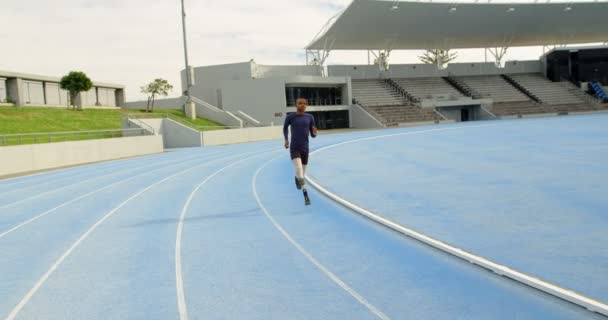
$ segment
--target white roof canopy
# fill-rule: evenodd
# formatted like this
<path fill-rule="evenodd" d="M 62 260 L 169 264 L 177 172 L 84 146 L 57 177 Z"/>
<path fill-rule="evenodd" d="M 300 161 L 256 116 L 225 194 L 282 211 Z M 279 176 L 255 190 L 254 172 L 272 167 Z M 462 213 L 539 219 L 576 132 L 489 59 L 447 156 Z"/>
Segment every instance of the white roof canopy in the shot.
<path fill-rule="evenodd" d="M 478 3 L 430 2 L 372 0 L 354 0 L 331 25 L 329 23 L 307 47 L 308 50 L 387 50 L 483 48 L 608 42 L 608 2 L 575 1 L 551 3 L 502 3 L 482 2 Z"/>

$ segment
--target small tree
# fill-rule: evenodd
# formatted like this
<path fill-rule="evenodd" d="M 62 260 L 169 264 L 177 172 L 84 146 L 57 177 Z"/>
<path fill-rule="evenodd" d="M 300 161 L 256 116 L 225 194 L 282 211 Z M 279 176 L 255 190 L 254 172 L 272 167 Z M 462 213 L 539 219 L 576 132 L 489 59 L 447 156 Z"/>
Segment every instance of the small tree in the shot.
<path fill-rule="evenodd" d="M 457 52 L 451 52 L 450 49 L 445 50 L 443 49 L 434 49 L 432 50 L 428 50 L 421 56 L 419 56 L 419 60 L 426 64 L 434 64 L 438 66 L 438 68 L 443 69 L 446 67 L 449 62 L 454 61 L 457 57 Z"/>
<path fill-rule="evenodd" d="M 154 108 L 155 97 L 159 95 L 163 96 L 167 96 L 171 90 L 172 91 L 173 87 L 168 81 L 160 78 L 159 78 L 144 86 L 141 87 L 141 92 L 147 95 L 148 99 L 146 109 L 147 112 L 153 112 Z"/>
<path fill-rule="evenodd" d="M 80 111 L 82 108 L 82 103 L 78 103 L 78 107 L 75 102 L 77 97 L 80 92 L 85 92 L 91 89 L 93 85 L 92 81 L 88 77 L 85 73 L 77 71 L 72 71 L 67 75 L 62 78 L 60 84 L 61 88 L 68 91 L 70 96 L 71 105 L 76 109 L 77 106 Z"/>

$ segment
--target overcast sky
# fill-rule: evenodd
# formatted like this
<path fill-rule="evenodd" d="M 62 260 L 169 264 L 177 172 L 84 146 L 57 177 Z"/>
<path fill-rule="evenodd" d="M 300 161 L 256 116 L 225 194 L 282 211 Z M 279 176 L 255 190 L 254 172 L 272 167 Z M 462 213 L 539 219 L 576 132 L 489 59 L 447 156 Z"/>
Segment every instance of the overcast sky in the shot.
<path fill-rule="evenodd" d="M 127 100 L 142 99 L 139 87 L 157 77 L 165 78 L 175 85 L 174 95 L 180 95 L 179 72 L 184 66 L 179 0 L 0 0 L 0 70 L 39 74 L 59 77 L 71 70 L 83 70 L 95 81 L 123 84 L 127 86 Z M 304 47 L 315 35 L 330 17 L 349 4 L 349 0 L 186 0 L 188 15 L 189 48 L 191 65 L 196 66 L 247 61 L 253 59 L 260 64 L 305 64 Z M 353 53 L 333 52 L 328 64 L 367 63 L 366 52 Z M 541 53 L 541 48 L 520 48 L 511 50 L 508 59 L 537 59 Z M 416 63 L 418 52 L 398 52 L 391 55 L 391 63 Z M 483 50 L 459 51 L 459 61 L 483 61 Z"/>

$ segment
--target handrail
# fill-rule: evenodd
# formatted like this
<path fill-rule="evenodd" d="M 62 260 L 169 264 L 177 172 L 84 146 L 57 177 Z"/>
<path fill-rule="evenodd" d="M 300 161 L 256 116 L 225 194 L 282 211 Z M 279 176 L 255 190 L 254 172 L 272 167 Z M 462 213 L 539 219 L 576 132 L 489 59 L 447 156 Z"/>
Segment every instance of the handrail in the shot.
<path fill-rule="evenodd" d="M 192 96 L 191 98 L 194 102 L 199 104 L 203 106 L 216 112 L 222 112 L 225 110 L 218 109 L 220 108 L 214 106 L 209 103 L 202 100 L 196 97 Z"/>
<path fill-rule="evenodd" d="M 127 121 L 132 121 L 134 122 L 141 127 L 146 127 L 150 133 L 154 134 L 155 136 L 156 132 L 154 128 L 148 124 L 136 118 L 132 118 L 127 115 Z"/>
<path fill-rule="evenodd" d="M 119 129 L 97 130 L 76 131 L 54 132 L 25 133 L 9 134 L 0 134 L 0 146 L 44 143 L 61 142 L 87 140 L 106 138 L 115 138 L 127 136 L 141 136 L 152 135 L 150 132 L 142 128 L 136 129 Z"/>

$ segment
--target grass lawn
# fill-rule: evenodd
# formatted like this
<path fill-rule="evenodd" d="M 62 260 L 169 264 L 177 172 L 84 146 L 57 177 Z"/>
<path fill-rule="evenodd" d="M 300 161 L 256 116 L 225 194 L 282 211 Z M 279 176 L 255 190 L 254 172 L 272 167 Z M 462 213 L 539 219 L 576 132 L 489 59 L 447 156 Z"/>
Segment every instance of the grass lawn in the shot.
<path fill-rule="evenodd" d="M 43 133 L 60 132 L 87 131 L 121 129 L 121 121 L 127 114 L 140 115 L 148 115 L 152 117 L 163 117 L 170 113 L 170 118 L 190 127 L 200 130 L 209 130 L 215 128 L 201 128 L 208 126 L 222 128 L 221 124 L 205 119 L 199 119 L 191 120 L 185 117 L 180 110 L 155 110 L 152 114 L 137 110 L 122 110 L 86 109 L 82 111 L 77 111 L 60 108 L 28 107 L 17 107 L 0 106 L 0 135 L 7 134 Z M 7 145 L 37 143 L 107 138 L 122 136 L 120 132 L 106 132 L 102 133 L 58 135 L 43 135 L 35 137 L 0 137 L 0 145 Z"/>
<path fill-rule="evenodd" d="M 110 110 L 88 109 L 81 111 L 68 110 L 63 108 L 11 107 L 0 107 L 0 134 L 35 133 L 54 132 L 79 131 L 121 129 L 121 120 L 125 117 L 127 113 L 137 115 L 150 115 L 150 113 L 146 113 L 138 110 Z M 221 126 L 221 124 L 205 119 L 199 119 L 191 120 L 186 118 L 180 110 L 168 110 L 158 109 L 151 115 L 160 117 L 170 113 L 171 118 L 184 124 L 195 128 L 207 126 Z"/>
<path fill-rule="evenodd" d="M 186 118 L 181 110 L 171 109 L 156 109 L 151 113 L 147 113 L 143 110 L 128 110 L 129 114 L 137 115 L 141 115 L 153 117 L 163 117 L 168 114 L 170 115 L 170 118 L 183 124 L 201 131 L 223 129 L 223 125 L 213 121 L 207 119 L 203 119 L 199 118 L 193 120 Z"/>

